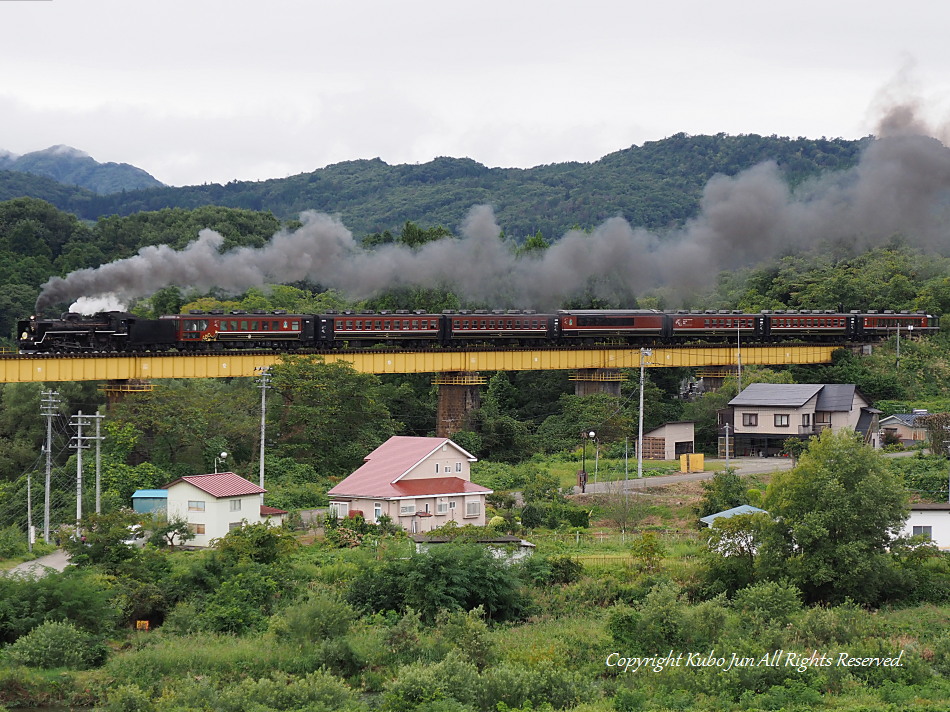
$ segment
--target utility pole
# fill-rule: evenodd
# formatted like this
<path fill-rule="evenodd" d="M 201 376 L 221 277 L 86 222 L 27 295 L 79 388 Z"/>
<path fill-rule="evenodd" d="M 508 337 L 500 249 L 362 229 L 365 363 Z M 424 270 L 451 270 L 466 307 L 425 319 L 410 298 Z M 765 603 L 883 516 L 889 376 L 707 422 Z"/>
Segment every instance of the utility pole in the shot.
<path fill-rule="evenodd" d="M 96 434 L 93 439 L 95 440 L 95 510 L 97 514 L 101 514 L 101 449 L 100 442 L 104 439 L 101 435 L 101 421 L 104 416 L 99 413 L 97 408 L 96 416 L 92 416 L 96 422 Z"/>
<path fill-rule="evenodd" d="M 47 428 L 45 448 L 45 484 L 44 507 L 44 541 L 49 544 L 50 538 L 50 505 L 52 430 L 52 419 L 58 412 L 57 408 L 60 403 L 58 392 L 53 390 L 42 391 L 41 408 L 41 413 L 47 420 Z"/>
<path fill-rule="evenodd" d="M 98 443 L 101 438 L 98 434 L 98 422 L 103 416 L 97 412 L 95 416 L 84 416 L 81 410 L 73 419 L 72 426 L 76 428 L 78 434 L 71 439 L 70 448 L 77 450 L 77 484 L 76 515 L 77 527 L 82 517 L 82 451 L 90 447 L 87 441 L 96 439 L 97 443 L 96 488 L 96 512 L 100 514 L 100 481 L 98 447 Z M 83 436 L 82 429 L 91 425 L 94 418 L 97 423 L 97 436 Z"/>
<path fill-rule="evenodd" d="M 265 445 L 266 423 L 266 393 L 269 388 L 270 372 L 270 367 L 265 366 L 254 369 L 260 372 L 259 382 L 259 386 L 261 390 L 261 411 L 260 436 L 259 486 L 264 489 L 265 464 Z M 264 503 L 264 493 L 261 493 L 260 499 L 262 507 Z"/>
<path fill-rule="evenodd" d="M 737 380 L 738 392 L 742 392 L 742 373 L 741 350 L 741 331 L 739 326 L 737 324 Z"/>
<path fill-rule="evenodd" d="M 643 442 L 644 391 L 645 373 L 644 369 L 645 365 L 644 357 L 652 357 L 653 353 L 652 349 L 640 348 L 640 375 L 639 398 L 639 412 L 637 454 L 637 473 L 638 479 L 642 479 L 643 475 L 643 458 L 642 454 Z"/>

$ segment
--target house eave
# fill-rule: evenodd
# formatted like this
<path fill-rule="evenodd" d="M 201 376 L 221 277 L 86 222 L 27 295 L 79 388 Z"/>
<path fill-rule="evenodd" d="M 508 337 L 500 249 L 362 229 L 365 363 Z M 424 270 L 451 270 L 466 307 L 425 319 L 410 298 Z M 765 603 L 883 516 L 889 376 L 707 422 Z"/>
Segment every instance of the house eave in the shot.
<path fill-rule="evenodd" d="M 493 490 L 481 490 L 476 492 L 453 492 L 411 495 L 391 496 L 380 496 L 369 494 L 342 494 L 336 493 L 331 496 L 330 501 L 345 499 L 346 500 L 359 499 L 363 500 L 392 501 L 438 497 L 469 496 L 493 494 Z"/>

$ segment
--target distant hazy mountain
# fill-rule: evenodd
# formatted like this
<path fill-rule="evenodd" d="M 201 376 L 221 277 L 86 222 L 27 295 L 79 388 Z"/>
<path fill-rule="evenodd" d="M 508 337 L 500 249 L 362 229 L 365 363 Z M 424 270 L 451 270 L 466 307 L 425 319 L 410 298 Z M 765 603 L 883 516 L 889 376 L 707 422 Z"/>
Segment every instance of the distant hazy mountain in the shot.
<path fill-rule="evenodd" d="M 143 170 L 125 163 L 100 163 L 84 152 L 68 146 L 59 145 L 19 156 L 4 150 L 0 150 L 0 170 L 8 170 L 50 178 L 62 184 L 82 187 L 101 195 L 133 190 L 162 187 L 162 183 Z"/>

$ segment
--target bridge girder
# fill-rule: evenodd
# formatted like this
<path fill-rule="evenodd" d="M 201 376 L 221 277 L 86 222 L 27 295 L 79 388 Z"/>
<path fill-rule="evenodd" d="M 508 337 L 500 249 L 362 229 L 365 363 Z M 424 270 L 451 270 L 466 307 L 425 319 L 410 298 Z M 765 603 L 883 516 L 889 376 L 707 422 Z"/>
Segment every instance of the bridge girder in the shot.
<path fill-rule="evenodd" d="M 148 354 L 138 355 L 114 354 L 42 356 L 24 355 L 0 358 L 0 382 L 55 382 L 93 380 L 253 377 L 257 368 L 274 365 L 282 359 L 281 354 L 229 352 L 225 354 Z M 467 350 L 329 352 L 320 354 L 327 362 L 345 362 L 364 373 L 387 374 L 640 368 L 640 349 L 622 348 L 586 348 L 549 350 Z M 667 367 L 703 367 L 736 365 L 739 355 L 735 347 L 654 347 L 645 364 L 648 368 Z M 748 365 L 818 364 L 830 362 L 835 345 L 769 345 L 741 347 L 741 364 Z"/>

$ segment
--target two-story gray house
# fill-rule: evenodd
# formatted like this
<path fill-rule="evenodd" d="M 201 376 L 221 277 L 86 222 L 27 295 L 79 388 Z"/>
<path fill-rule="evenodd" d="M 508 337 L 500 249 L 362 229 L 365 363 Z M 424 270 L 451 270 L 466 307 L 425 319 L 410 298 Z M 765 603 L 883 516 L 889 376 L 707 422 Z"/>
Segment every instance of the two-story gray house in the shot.
<path fill-rule="evenodd" d="M 791 437 L 807 438 L 829 428 L 836 431 L 845 428 L 850 428 L 863 435 L 868 443 L 879 448 L 878 410 L 871 407 L 869 402 L 853 384 L 778 384 L 756 383 L 749 386 L 729 402 L 729 408 L 719 411 L 720 450 L 724 451 L 724 437 L 728 428 L 731 454 L 742 456 L 765 456 L 778 454 L 782 450 L 784 442 Z"/>

